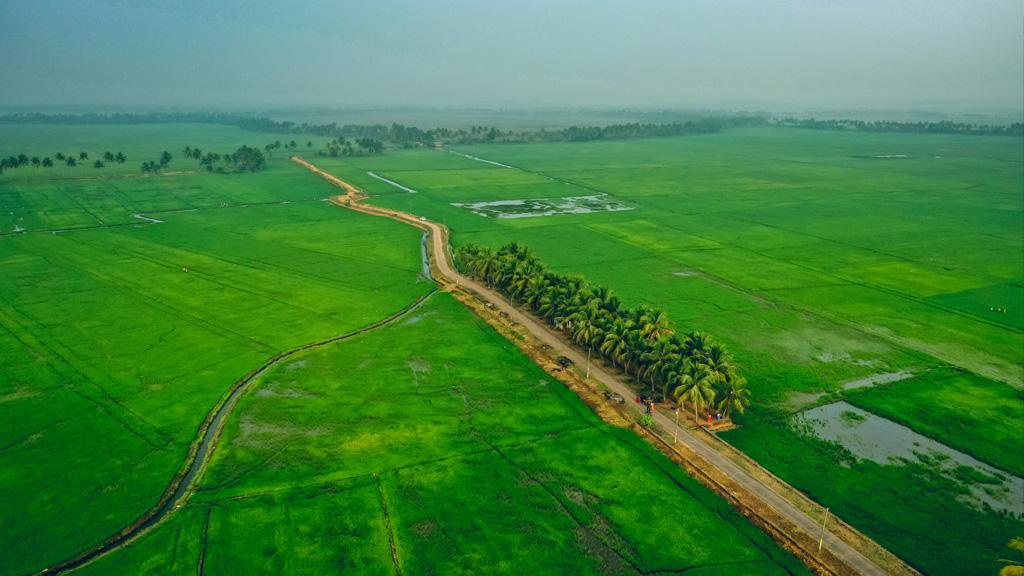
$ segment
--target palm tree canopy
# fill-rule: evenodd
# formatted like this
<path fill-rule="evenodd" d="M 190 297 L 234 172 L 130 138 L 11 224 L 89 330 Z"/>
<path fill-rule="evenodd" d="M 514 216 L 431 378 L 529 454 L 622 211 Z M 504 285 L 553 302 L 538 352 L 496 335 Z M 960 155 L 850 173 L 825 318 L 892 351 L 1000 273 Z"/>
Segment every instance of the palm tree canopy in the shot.
<path fill-rule="evenodd" d="M 591 284 L 579 275 L 564 275 L 550 271 L 526 246 L 514 241 L 496 249 L 474 244 L 465 245 L 456 250 L 455 261 L 460 270 L 483 281 L 523 304 L 560 330 L 575 342 L 596 352 L 636 377 L 664 386 L 663 394 L 671 387 L 676 398 L 693 404 L 695 409 L 713 405 L 717 397 L 721 409 L 743 411 L 749 404 L 749 392 L 724 347 L 696 330 L 681 336 L 676 332 L 665 311 L 646 305 L 626 308 L 611 289 Z"/>

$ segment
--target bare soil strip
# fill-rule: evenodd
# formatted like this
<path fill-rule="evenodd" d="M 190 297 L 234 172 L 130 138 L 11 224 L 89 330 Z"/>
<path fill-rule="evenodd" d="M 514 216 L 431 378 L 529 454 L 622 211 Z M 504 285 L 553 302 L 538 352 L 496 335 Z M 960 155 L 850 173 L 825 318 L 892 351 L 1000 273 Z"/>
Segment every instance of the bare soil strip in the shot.
<path fill-rule="evenodd" d="M 438 291 L 432 290 L 408 306 L 381 320 L 353 331 L 323 340 L 302 345 L 275 355 L 237 381 L 221 401 L 208 414 L 200 428 L 181 469 L 171 482 L 157 504 L 133 523 L 97 546 L 69 559 L 41 570 L 37 575 L 48 575 L 61 574 L 77 569 L 133 542 L 186 503 L 200 479 L 215 449 L 227 417 L 231 414 L 241 396 L 248 390 L 250 384 L 276 365 L 300 353 L 354 337 L 398 321 L 415 310 Z"/>
<path fill-rule="evenodd" d="M 400 221 L 427 232 L 432 244 L 430 259 L 435 281 L 500 331 L 543 368 L 579 394 L 603 419 L 620 426 L 627 422 L 653 445 L 686 468 L 690 473 L 725 498 L 818 574 L 915 575 L 919 573 L 869 538 L 837 518 L 831 517 L 823 530 L 824 508 L 811 500 L 720 439 L 703 431 L 677 425 L 665 412 L 653 414 L 654 426 L 649 429 L 635 424 L 639 410 L 630 404 L 611 406 L 601 396 L 597 389 L 614 391 L 628 399 L 635 395 L 625 379 L 607 367 L 591 364 L 590 382 L 574 371 L 564 371 L 552 358 L 565 355 L 578 367 L 587 365 L 586 354 L 528 313 L 512 305 L 497 292 L 458 272 L 452 264 L 447 227 L 407 213 L 360 203 L 367 196 L 359 189 L 297 157 L 293 161 L 343 189 L 345 194 L 331 199 L 332 203 L 357 211 Z M 818 550 L 819 538 L 823 546 Z"/>

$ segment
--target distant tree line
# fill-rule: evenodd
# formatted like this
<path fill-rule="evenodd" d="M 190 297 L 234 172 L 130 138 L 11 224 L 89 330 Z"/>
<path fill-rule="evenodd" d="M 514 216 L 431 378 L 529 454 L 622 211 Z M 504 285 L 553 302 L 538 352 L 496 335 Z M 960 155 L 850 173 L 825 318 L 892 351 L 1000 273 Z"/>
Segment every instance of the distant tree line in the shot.
<path fill-rule="evenodd" d="M 150 112 L 146 113 L 93 113 L 71 114 L 27 113 L 13 113 L 0 116 L 0 123 L 7 123 L 30 124 L 35 123 L 54 124 L 89 125 L 125 124 L 191 123 L 203 123 L 237 125 L 239 119 L 245 115 L 234 113 L 186 112 Z"/>
<path fill-rule="evenodd" d="M 343 137 L 339 137 L 329 141 L 326 147 L 326 151 L 318 151 L 317 154 L 323 156 L 337 157 L 341 156 L 346 157 L 376 155 L 383 153 L 385 145 L 382 141 L 371 138 L 358 138 L 350 141 Z"/>
<path fill-rule="evenodd" d="M 173 123 L 191 122 L 229 125 L 252 131 L 271 133 L 312 135 L 336 139 L 374 140 L 381 143 L 364 146 L 363 151 L 370 154 L 381 154 L 385 142 L 399 147 L 428 146 L 438 143 L 464 144 L 522 142 L 581 142 L 599 140 L 675 136 L 717 132 L 728 127 L 766 124 L 766 118 L 759 116 L 724 116 L 714 118 L 665 123 L 629 123 L 600 126 L 572 126 L 567 128 L 547 130 L 502 130 L 496 127 L 476 126 L 469 128 L 439 128 L 426 129 L 394 123 L 390 125 L 327 124 L 313 125 L 240 114 L 218 113 L 160 113 L 63 114 L 19 113 L 0 116 L 0 123 L 108 124 Z M 338 155 L 344 155 L 344 144 L 339 146 Z"/>
<path fill-rule="evenodd" d="M 89 161 L 89 152 L 82 151 L 76 154 L 72 153 L 66 154 L 58 151 L 53 158 L 47 156 L 42 158 L 35 156 L 30 157 L 25 154 L 12 155 L 6 158 L 0 158 L 0 175 L 9 170 L 30 166 L 34 168 L 52 168 L 57 161 L 69 167 L 76 167 L 81 162 Z M 121 152 L 115 153 L 108 151 L 102 154 L 101 158 L 96 158 L 92 164 L 95 169 L 103 168 L 108 163 L 124 163 L 128 158 Z"/>
<path fill-rule="evenodd" d="M 728 416 L 733 409 L 742 412 L 749 404 L 750 391 L 724 346 L 696 331 L 681 335 L 675 332 L 664 311 L 648 306 L 626 308 L 609 289 L 592 285 L 581 277 L 563 275 L 549 270 L 525 247 L 513 242 L 497 250 L 472 244 L 461 247 L 456 251 L 455 260 L 460 270 L 504 292 L 511 300 L 521 303 L 576 343 L 603 357 L 635 378 L 639 386 L 642 382 L 659 391 L 664 400 L 671 396 L 681 402 L 690 404 L 697 418 L 702 411 L 714 408 Z"/>
<path fill-rule="evenodd" d="M 452 144 L 573 142 L 678 136 L 713 133 L 732 127 L 772 125 L 821 130 L 986 135 L 1024 135 L 1024 124 L 998 125 L 973 124 L 944 121 L 905 122 L 844 119 L 825 120 L 784 118 L 771 121 L 760 115 L 720 115 L 710 118 L 671 122 L 641 122 L 614 124 L 602 126 L 573 126 L 558 129 L 522 130 L 504 130 L 491 126 L 475 126 L 468 128 L 436 128 L 426 129 L 394 123 L 390 125 L 328 124 L 316 125 L 234 113 L 188 112 L 154 112 L 150 113 L 65 114 L 17 113 L 0 116 L 0 123 L 107 124 L 174 123 L 184 122 L 229 125 L 252 131 L 271 133 L 322 136 L 332 140 L 324 154 L 330 156 L 381 154 L 385 143 L 400 147 L 431 146 L 441 143 Z M 283 147 L 278 141 L 275 148 L 263 148 L 268 157 L 272 157 L 273 149 Z M 347 138 L 355 141 L 349 154 L 345 145 Z M 307 148 L 312 148 L 312 143 L 307 141 Z M 663 115 L 657 118 L 672 119 Z"/>
<path fill-rule="evenodd" d="M 706 119 L 664 124 L 650 123 L 632 123 L 601 126 L 572 126 L 567 128 L 548 130 L 502 130 L 495 127 L 475 126 L 468 128 L 439 128 L 425 129 L 394 123 L 390 125 L 339 125 L 335 123 L 319 125 L 299 124 L 289 121 L 277 121 L 267 118 L 240 118 L 239 127 L 250 130 L 271 132 L 309 134 L 337 139 L 342 138 L 368 139 L 391 143 L 399 147 L 430 146 L 436 143 L 457 144 L 555 142 L 583 142 L 587 141 L 676 136 L 717 132 L 728 126 L 764 124 L 765 120 L 760 117 L 736 117 L 732 118 Z"/>
<path fill-rule="evenodd" d="M 1016 136 L 1024 135 L 1024 123 L 1015 123 L 1007 125 L 995 125 L 960 123 L 945 120 L 939 121 L 904 122 L 894 121 L 868 121 L 848 119 L 817 120 L 813 119 L 782 119 L 775 121 L 775 125 L 799 128 L 821 130 L 834 130 L 878 132 L 981 135 Z"/>

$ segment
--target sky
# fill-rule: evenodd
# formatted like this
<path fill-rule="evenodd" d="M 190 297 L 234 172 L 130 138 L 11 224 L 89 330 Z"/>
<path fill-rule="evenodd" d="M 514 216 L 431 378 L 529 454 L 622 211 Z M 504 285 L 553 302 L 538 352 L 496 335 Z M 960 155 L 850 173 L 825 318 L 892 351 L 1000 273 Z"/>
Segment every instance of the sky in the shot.
<path fill-rule="evenodd" d="M 1024 1 L 1020 0 L 690 0 L 521 0 L 511 1 L 399 0 L 347 1 L 187 0 L 152 2 L 147 0 L 0 0 L 0 106 L 39 109 L 61 106 L 95 108 L 140 107 L 148 109 L 193 108 L 236 109 L 279 107 L 585 107 L 698 108 L 726 110 L 907 109 L 963 112 L 1021 111 L 1024 100 Z"/>

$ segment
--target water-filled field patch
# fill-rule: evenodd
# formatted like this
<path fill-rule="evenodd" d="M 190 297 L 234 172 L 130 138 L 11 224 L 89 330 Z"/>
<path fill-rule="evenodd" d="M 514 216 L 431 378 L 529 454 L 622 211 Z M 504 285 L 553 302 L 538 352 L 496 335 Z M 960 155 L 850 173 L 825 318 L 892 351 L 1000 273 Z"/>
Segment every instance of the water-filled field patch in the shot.
<path fill-rule="evenodd" d="M 594 194 L 594 195 L 553 198 L 538 198 L 466 203 L 452 203 L 453 206 L 465 208 L 481 216 L 506 219 L 513 218 L 521 218 L 540 217 L 565 214 L 579 214 L 614 211 L 627 211 L 635 208 L 606 194 Z"/>
<path fill-rule="evenodd" d="M 951 447 L 919 434 L 904 426 L 856 407 L 843 400 L 808 410 L 795 417 L 800 428 L 824 440 L 839 444 L 859 459 L 869 460 L 882 464 L 892 464 L 900 461 L 919 462 L 961 483 L 968 491 L 959 498 L 979 508 L 986 505 L 995 510 L 1009 512 L 1016 515 L 1024 514 L 1024 479 L 997 469 Z"/>

